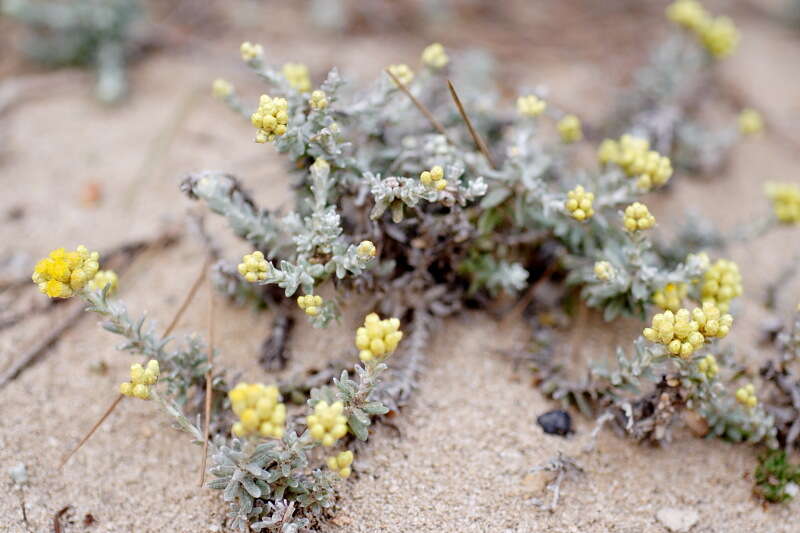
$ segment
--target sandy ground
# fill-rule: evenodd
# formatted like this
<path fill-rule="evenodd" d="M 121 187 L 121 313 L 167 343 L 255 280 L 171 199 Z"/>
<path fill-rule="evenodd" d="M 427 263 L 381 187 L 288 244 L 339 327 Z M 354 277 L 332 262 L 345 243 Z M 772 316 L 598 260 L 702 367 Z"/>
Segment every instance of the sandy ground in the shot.
<path fill-rule="evenodd" d="M 560 452 L 578 455 L 593 424 L 578 417 L 576 436 L 569 440 L 544 435 L 534 418 L 552 406 L 493 351 L 517 346 L 527 337 L 522 322 L 513 316 L 498 324 L 477 313 L 446 322 L 434 340 L 417 395 L 397 420 L 400 432 L 381 427 L 356 462 L 356 475 L 342 485 L 341 499 L 329 531 L 570 531 L 661 532 L 654 513 L 664 506 L 692 508 L 701 515 L 695 532 L 797 531 L 790 519 L 800 504 L 764 507 L 750 496 L 754 451 L 716 441 L 700 441 L 681 431 L 666 450 L 637 446 L 604 432 L 595 453 L 578 459 L 585 473 L 564 483 L 561 502 L 555 512 L 540 511 L 531 500 L 546 496 L 524 479 L 527 470 Z M 133 97 L 122 107 L 104 110 L 91 99 L 89 75 L 64 72 L 26 74 L 26 88 L 0 119 L 0 221 L 0 251 L 5 275 L 26 274 L 36 258 L 52 248 L 84 243 L 98 250 L 158 232 L 167 222 L 182 220 L 191 204 L 176 191 L 182 174 L 208 167 L 240 174 L 265 206 L 280 206 L 288 197 L 282 162 L 268 146 L 251 144 L 252 130 L 207 95 L 210 80 L 223 74 L 254 98 L 260 89 L 237 62 L 237 42 L 259 37 L 254 25 L 220 39 L 191 41 L 148 58 L 132 69 Z M 110 403 L 131 359 L 114 351 L 117 339 L 96 327 L 95 317 L 87 316 L 38 364 L 0 391 L 0 516 L 0 531 L 50 531 L 54 513 L 68 505 L 64 531 L 216 531 L 224 513 L 218 493 L 198 487 L 200 452 L 142 402 L 125 402 L 63 471 L 57 462 Z M 796 180 L 800 138 L 799 63 L 800 37 L 742 6 L 738 21 L 745 37 L 739 52 L 724 64 L 723 78 L 768 115 L 777 132 L 737 147 L 726 174 L 707 181 L 684 178 L 653 211 L 664 226 L 677 219 L 688 203 L 704 210 L 723 228 L 764 211 L 761 188 L 768 179 Z M 639 33 L 633 16 L 614 19 L 619 32 L 608 44 L 627 53 L 599 55 L 590 38 L 538 33 L 515 22 L 508 33 L 480 35 L 467 29 L 439 39 L 452 46 L 486 46 L 508 62 L 500 69 L 504 78 L 527 83 L 547 83 L 562 105 L 591 118 L 616 89 L 619 74 L 640 59 L 643 49 L 624 45 Z M 413 61 L 435 31 L 395 31 L 379 38 L 367 32 L 338 40 L 334 50 L 329 37 L 307 33 L 301 47 L 289 39 L 294 29 L 276 24 L 269 49 L 276 61 L 303 60 L 318 78 L 328 64 L 338 64 L 344 73 L 367 79 L 389 62 Z M 163 253 L 141 255 L 122 279 L 121 295 L 135 314 L 145 311 L 164 327 L 201 266 L 202 250 L 190 235 L 181 244 Z M 750 246 L 731 249 L 743 272 L 746 293 L 732 338 L 742 359 L 755 365 L 762 355 L 754 342 L 759 321 L 767 315 L 760 303 L 763 287 L 791 257 L 798 230 L 780 230 Z M 268 316 L 219 304 L 217 335 L 224 363 L 251 380 L 270 380 L 257 366 L 254 355 L 269 326 Z M 346 320 L 325 332 L 301 329 L 295 337 L 290 373 L 346 352 L 355 322 Z M 0 333 L 0 370 L 6 368 L 65 312 L 62 307 Z M 208 293 L 202 290 L 178 330 L 205 332 Z M 12 490 L 5 470 L 19 462 L 26 463 L 31 480 L 23 493 Z M 96 207 L 86 207 L 81 200 L 85 186 L 97 182 L 104 196 Z M 611 348 L 613 340 L 598 327 L 586 332 L 593 345 Z M 797 302 L 797 284 L 783 294 L 782 311 Z M 236 242 L 225 251 L 229 257 L 239 256 L 245 247 Z M 89 370 L 99 360 L 109 364 L 105 375 Z M 31 291 L 21 296 L 24 304 L 41 300 Z M 607 357 L 602 349 L 583 354 L 592 358 Z M 97 521 L 89 527 L 81 524 L 88 513 Z M 650 23 L 664 30 L 657 13 Z M 24 500 L 28 526 L 21 519 Z M 549 28 L 538 19 L 531 27 Z M 9 77 L 0 88 L 17 82 Z"/>

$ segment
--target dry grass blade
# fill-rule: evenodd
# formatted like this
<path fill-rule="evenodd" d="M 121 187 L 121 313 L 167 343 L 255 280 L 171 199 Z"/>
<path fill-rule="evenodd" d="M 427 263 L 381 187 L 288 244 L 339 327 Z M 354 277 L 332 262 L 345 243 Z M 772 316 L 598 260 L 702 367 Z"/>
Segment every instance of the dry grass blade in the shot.
<path fill-rule="evenodd" d="M 210 263 L 210 258 L 207 257 L 204 261 L 201 269 L 193 283 L 187 295 L 164 333 L 164 337 L 168 336 L 173 330 L 176 327 L 182 316 L 195 296 L 206 275 L 206 273 Z"/>
<path fill-rule="evenodd" d="M 208 325 L 208 368 L 205 378 L 205 384 L 206 388 L 204 412 L 204 440 L 202 458 L 200 482 L 201 489 L 204 483 L 207 461 L 210 427 L 210 419 L 212 399 L 212 369 L 215 339 L 214 338 L 214 289 L 213 284 L 209 282 Z"/>
<path fill-rule="evenodd" d="M 85 444 L 119 404 L 125 396 L 119 394 L 111 405 L 108 407 L 104 413 L 80 441 L 77 446 L 72 449 L 62 460 L 59 465 L 60 470 L 78 450 Z"/>
<path fill-rule="evenodd" d="M 206 272 L 210 262 L 210 258 L 206 258 L 202 267 L 185 298 L 166 330 L 163 336 L 167 337 L 177 325 L 191 302 L 194 298 L 199 287 L 206 275 Z M 120 394 L 101 417 L 81 440 L 77 446 L 70 451 L 60 463 L 59 468 L 62 468 L 69 460 L 89 439 L 120 403 L 124 396 Z"/>
<path fill-rule="evenodd" d="M 444 127 L 433 115 L 409 90 L 389 69 L 384 70 L 403 93 L 407 95 L 412 102 L 431 123 L 436 130 L 447 139 L 449 143 L 453 144 L 452 140 L 448 136 Z"/>
<path fill-rule="evenodd" d="M 478 148 L 485 157 L 492 168 L 496 168 L 493 160 L 485 143 L 475 129 L 471 121 L 465 111 L 462 103 L 456 91 L 452 82 L 448 79 L 448 86 L 452 97 L 457 107 L 460 114 L 468 128 L 469 132 Z"/>

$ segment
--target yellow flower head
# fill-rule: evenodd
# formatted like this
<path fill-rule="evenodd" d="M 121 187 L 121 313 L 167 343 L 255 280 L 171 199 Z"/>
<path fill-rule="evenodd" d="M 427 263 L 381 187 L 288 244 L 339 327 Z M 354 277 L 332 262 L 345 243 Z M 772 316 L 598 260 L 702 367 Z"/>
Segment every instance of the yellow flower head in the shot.
<path fill-rule="evenodd" d="M 308 315 L 313 317 L 319 315 L 323 301 L 322 297 L 318 295 L 306 295 L 302 296 L 299 296 L 297 300 L 299 307 Z"/>
<path fill-rule="evenodd" d="M 357 329 L 355 343 L 359 351 L 359 357 L 362 362 L 382 361 L 394 352 L 403 336 L 403 332 L 399 329 L 400 323 L 398 318 L 381 319 L 375 312 L 366 316 L 363 326 Z"/>
<path fill-rule="evenodd" d="M 749 384 L 739 388 L 736 392 L 735 397 L 738 402 L 746 407 L 751 408 L 757 407 L 758 401 L 757 397 L 755 393 L 755 388 L 753 384 Z"/>
<path fill-rule="evenodd" d="M 723 58 L 731 54 L 735 49 L 739 40 L 739 32 L 732 20 L 726 17 L 716 17 L 704 24 L 699 31 L 700 38 L 703 45 L 714 58 Z"/>
<path fill-rule="evenodd" d="M 388 67 L 388 69 L 398 80 L 402 84 L 408 86 L 414 78 L 414 74 L 412 70 L 405 64 L 393 64 Z"/>
<path fill-rule="evenodd" d="M 559 120 L 557 124 L 557 128 L 563 142 L 567 143 L 571 143 L 579 141 L 583 138 L 581 122 L 579 118 L 572 114 L 568 114 Z"/>
<path fill-rule="evenodd" d="M 431 186 L 440 191 L 446 187 L 447 183 L 446 179 L 444 177 L 444 172 L 442 166 L 436 165 L 429 170 L 423 171 L 420 175 L 420 181 L 427 186 Z"/>
<path fill-rule="evenodd" d="M 282 98 L 272 98 L 267 95 L 261 95 L 258 110 L 251 115 L 251 122 L 258 130 L 256 138 L 256 142 L 263 143 L 267 141 L 272 141 L 276 136 L 280 136 L 286 133 L 288 121 L 288 103 L 286 99 Z"/>
<path fill-rule="evenodd" d="M 351 474 L 351 465 L 353 462 L 354 457 L 352 451 L 349 450 L 341 452 L 335 456 L 328 457 L 326 461 L 327 464 L 330 469 L 336 472 L 343 478 L 348 478 Z"/>
<path fill-rule="evenodd" d="M 715 337 L 720 338 L 727 336 L 733 323 L 733 317 L 729 314 L 723 314 L 717 305 L 710 301 L 704 301 L 701 308 L 695 308 L 692 312 L 692 319 L 698 323 L 699 331 L 707 338 Z"/>
<path fill-rule="evenodd" d="M 234 86 L 230 83 L 223 79 L 219 78 L 214 80 L 212 87 L 212 92 L 215 97 L 223 99 L 231 95 L 234 91 Z"/>
<path fill-rule="evenodd" d="M 309 104 L 312 109 L 318 110 L 327 108 L 328 104 L 327 96 L 325 92 L 321 90 L 316 90 L 311 93 L 311 96 L 309 100 Z"/>
<path fill-rule="evenodd" d="M 447 65 L 449 59 L 442 44 L 437 42 L 428 46 L 423 50 L 421 58 L 423 64 L 433 69 L 440 69 Z"/>
<path fill-rule="evenodd" d="M 716 359 L 712 354 L 708 354 L 697 362 L 697 367 L 698 371 L 702 374 L 708 379 L 712 379 L 718 374 L 719 368 Z"/>
<path fill-rule="evenodd" d="M 646 230 L 652 228 L 655 224 L 655 218 L 649 211 L 648 207 L 644 204 L 636 202 L 626 207 L 624 212 L 623 221 L 626 230 L 630 232 L 635 232 L 641 230 Z"/>
<path fill-rule="evenodd" d="M 669 158 L 649 149 L 649 142 L 645 139 L 634 137 L 625 133 L 618 141 L 608 139 L 604 140 L 598 151 L 598 159 L 602 164 L 613 163 L 617 165 L 629 176 L 636 179 L 637 186 L 643 191 L 647 191 L 655 187 L 666 184 L 672 174 L 673 170 Z"/>
<path fill-rule="evenodd" d="M 88 290 L 95 291 L 102 290 L 107 286 L 109 286 L 108 293 L 110 294 L 117 290 L 118 282 L 118 277 L 114 271 L 110 270 L 99 270 L 87 285 Z"/>
<path fill-rule="evenodd" d="M 681 307 L 683 298 L 687 295 L 688 289 L 687 285 L 682 283 L 678 284 L 670 283 L 661 289 L 655 292 L 653 296 L 653 303 L 662 309 L 669 310 L 676 313 Z"/>
<path fill-rule="evenodd" d="M 330 405 L 325 401 L 320 401 L 315 405 L 313 414 L 306 417 L 307 424 L 312 437 L 324 446 L 329 447 L 334 445 L 336 441 L 343 437 L 347 434 L 347 419 L 343 414 L 344 406 L 341 401 L 337 401 Z"/>
<path fill-rule="evenodd" d="M 238 272 L 244 277 L 246 281 L 253 283 L 265 280 L 271 267 L 261 251 L 254 251 L 253 253 L 244 255 L 242 261 L 238 266 Z"/>
<path fill-rule="evenodd" d="M 738 121 L 739 131 L 744 135 L 754 135 L 762 132 L 764 127 L 762 115 L 757 111 L 751 108 L 747 108 L 742 110 L 738 117 Z"/>
<path fill-rule="evenodd" d="M 698 31 L 708 23 L 709 16 L 703 6 L 697 0 L 677 0 L 669 5 L 666 11 L 667 17 L 672 21 L 693 31 Z"/>
<path fill-rule="evenodd" d="M 741 276 L 737 264 L 729 260 L 720 259 L 710 266 L 704 274 L 701 290 L 701 297 L 704 302 L 708 301 L 716 305 L 722 313 L 726 313 L 729 308 L 729 304 L 732 299 L 741 295 L 742 291 Z"/>
<path fill-rule="evenodd" d="M 249 62 L 257 59 L 261 59 L 263 55 L 263 49 L 262 45 L 258 44 L 254 44 L 249 42 L 243 42 L 240 47 L 241 56 L 244 61 Z"/>
<path fill-rule="evenodd" d="M 278 439 L 283 437 L 286 417 L 286 406 L 281 401 L 279 390 L 275 385 L 266 386 L 260 383 L 256 384 L 242 383 L 237 384 L 228 394 L 232 409 L 239 419 L 232 427 L 232 432 L 237 436 L 245 436 L 256 433 L 263 437 L 274 438 Z"/>
<path fill-rule="evenodd" d="M 282 68 L 282 73 L 292 87 L 298 91 L 304 93 L 310 91 L 311 87 L 311 83 L 309 71 L 306 65 L 299 63 L 290 63 L 285 64 Z"/>
<path fill-rule="evenodd" d="M 68 252 L 61 248 L 54 250 L 45 258 L 39 261 L 35 266 L 32 279 L 39 287 L 40 291 L 51 298 L 69 298 L 84 287 L 95 276 L 99 268 L 99 253 L 90 251 L 83 245 L 77 247 L 75 251 Z"/>
<path fill-rule="evenodd" d="M 695 350 L 703 345 L 705 341 L 703 334 L 699 331 L 699 324 L 691 319 L 691 315 L 688 309 L 683 308 L 674 313 L 670 310 L 654 315 L 651 327 L 643 329 L 643 336 L 649 341 L 665 345 L 670 353 L 688 359 Z"/>
<path fill-rule="evenodd" d="M 567 199 L 564 204 L 565 208 L 574 219 L 582 221 L 592 217 L 594 213 L 593 205 L 594 193 L 585 191 L 583 186 L 579 185 L 568 192 Z"/>
<path fill-rule="evenodd" d="M 800 185 L 785 183 L 768 183 L 765 187 L 765 193 L 772 203 L 774 213 L 780 222 L 791 224 L 796 224 L 800 223 Z"/>
<path fill-rule="evenodd" d="M 615 277 L 616 273 L 614 268 L 609 262 L 605 261 L 599 261 L 594 264 L 594 273 L 597 279 L 604 281 L 610 281 Z"/>
<path fill-rule="evenodd" d="M 542 114 L 545 110 L 547 106 L 546 102 L 535 95 L 525 95 L 527 96 L 522 96 L 517 99 L 517 110 L 520 115 L 530 117 L 536 117 Z"/>
<path fill-rule="evenodd" d="M 145 367 L 137 363 L 130 366 L 130 382 L 122 383 L 119 388 L 120 393 L 126 396 L 139 398 L 145 400 L 150 399 L 151 387 L 156 384 L 160 373 L 159 365 L 157 360 L 151 359 Z"/>
<path fill-rule="evenodd" d="M 363 258 L 371 258 L 376 256 L 377 251 L 375 246 L 373 242 L 368 240 L 364 240 L 359 243 L 357 247 L 356 251 L 359 256 Z"/>

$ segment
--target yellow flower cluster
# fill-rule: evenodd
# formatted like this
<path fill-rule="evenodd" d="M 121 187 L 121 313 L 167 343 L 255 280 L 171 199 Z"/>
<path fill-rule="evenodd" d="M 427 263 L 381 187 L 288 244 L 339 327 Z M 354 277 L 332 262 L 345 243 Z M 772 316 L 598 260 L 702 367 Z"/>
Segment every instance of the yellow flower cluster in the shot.
<path fill-rule="evenodd" d="M 722 58 L 731 54 L 735 49 L 739 40 L 739 32 L 732 20 L 726 17 L 715 17 L 707 22 L 699 34 L 701 41 L 710 54 L 717 58 Z"/>
<path fill-rule="evenodd" d="M 37 284 L 41 292 L 52 298 L 69 298 L 86 285 L 95 276 L 99 268 L 99 252 L 89 252 L 85 246 L 81 245 L 74 251 L 67 252 L 62 248 L 51 251 L 49 255 L 36 264 L 32 276 L 33 282 Z"/>
<path fill-rule="evenodd" d="M 238 272 L 244 277 L 246 281 L 253 283 L 266 279 L 270 266 L 268 262 L 261 251 L 254 251 L 253 253 L 244 255 L 242 261 L 238 266 Z"/>
<path fill-rule="evenodd" d="M 699 32 L 706 23 L 709 16 L 704 7 L 696 0 L 677 0 L 668 6 L 666 12 L 668 19 L 691 30 Z"/>
<path fill-rule="evenodd" d="M 234 86 L 230 83 L 223 79 L 219 78 L 215 79 L 212 85 L 212 92 L 214 97 L 221 98 L 226 98 L 234 92 Z"/>
<path fill-rule="evenodd" d="M 99 270 L 87 285 L 87 289 L 93 291 L 103 290 L 107 286 L 109 286 L 108 293 L 111 294 L 117 289 L 118 283 L 118 277 L 114 271 L 110 270 Z"/>
<path fill-rule="evenodd" d="M 656 221 L 654 216 L 650 213 L 648 207 L 640 202 L 636 202 L 626 207 L 623 217 L 623 222 L 627 231 L 632 232 L 650 229 L 654 226 Z"/>
<path fill-rule="evenodd" d="M 444 172 L 442 166 L 436 165 L 429 170 L 423 171 L 420 175 L 420 181 L 427 186 L 432 186 L 437 190 L 441 191 L 446 187 L 447 183 L 446 179 L 444 177 Z"/>
<path fill-rule="evenodd" d="M 119 388 L 120 393 L 129 397 L 134 397 L 145 400 L 150 399 L 150 389 L 157 381 L 159 376 L 160 370 L 158 362 L 152 358 L 145 367 L 138 363 L 131 365 L 130 370 L 130 382 L 122 383 Z"/>
<path fill-rule="evenodd" d="M 594 273 L 597 278 L 602 281 L 609 281 L 615 277 L 616 273 L 613 267 L 609 262 L 605 261 L 599 261 L 594 264 Z"/>
<path fill-rule="evenodd" d="M 322 297 L 318 295 L 306 295 L 302 296 L 299 296 L 297 300 L 298 305 L 308 316 L 315 316 L 319 315 L 323 301 Z"/>
<path fill-rule="evenodd" d="M 649 142 L 645 139 L 637 138 L 625 133 L 618 142 L 608 138 L 602 142 L 598 152 L 598 157 L 601 163 L 616 163 L 628 176 L 637 178 L 637 186 L 644 191 L 666 184 L 672 174 L 673 170 L 669 158 L 649 149 Z"/>
<path fill-rule="evenodd" d="M 426 47 L 423 51 L 421 57 L 423 64 L 433 69 L 440 69 L 447 65 L 449 61 L 449 59 L 442 44 L 437 42 Z"/>
<path fill-rule="evenodd" d="M 314 414 L 307 416 L 307 424 L 312 437 L 324 446 L 329 447 L 335 444 L 335 442 L 347 434 L 347 419 L 343 414 L 344 406 L 341 401 L 337 401 L 330 405 L 325 401 L 319 401 L 314 408 Z"/>
<path fill-rule="evenodd" d="M 307 66 L 301 63 L 290 63 L 283 64 L 282 73 L 292 87 L 300 92 L 304 93 L 310 91 L 311 87 L 311 82 Z"/>
<path fill-rule="evenodd" d="M 388 69 L 398 80 L 401 84 L 406 85 L 410 84 L 414 77 L 414 72 L 405 64 L 393 64 L 388 67 Z"/>
<path fill-rule="evenodd" d="M 751 108 L 747 108 L 742 110 L 738 117 L 738 126 L 741 133 L 745 135 L 750 135 L 757 134 L 763 131 L 764 126 L 761 114 L 757 111 Z"/>
<path fill-rule="evenodd" d="M 647 340 L 665 345 L 670 353 L 686 359 L 697 349 L 702 346 L 705 340 L 703 334 L 699 332 L 699 324 L 691 319 L 689 309 L 680 309 L 675 313 L 669 310 L 654 316 L 652 320 L 652 327 L 643 329 L 643 335 Z"/>
<path fill-rule="evenodd" d="M 557 124 L 557 128 L 563 142 L 570 143 L 580 141 L 583 137 L 581 122 L 577 115 L 569 114 L 559 120 Z"/>
<path fill-rule="evenodd" d="M 728 314 L 723 314 L 717 306 L 709 302 L 704 302 L 702 308 L 694 308 L 691 312 L 683 307 L 675 312 L 668 310 L 653 317 L 651 327 L 643 329 L 643 335 L 647 340 L 665 345 L 670 353 L 686 359 L 697 349 L 702 346 L 707 338 L 717 337 L 721 338 L 726 336 L 729 332 L 733 322 L 732 316 Z"/>
<path fill-rule="evenodd" d="M 697 368 L 699 372 L 705 375 L 707 379 L 712 379 L 718 374 L 719 368 L 716 359 L 712 354 L 708 354 L 697 362 Z"/>
<path fill-rule="evenodd" d="M 340 453 L 335 456 L 328 457 L 326 462 L 329 468 L 339 474 L 343 478 L 348 478 L 351 474 L 351 466 L 354 459 L 353 452 L 349 450 Z"/>
<path fill-rule="evenodd" d="M 359 243 L 356 249 L 356 253 L 363 258 L 371 258 L 376 256 L 377 251 L 375 246 L 373 242 L 368 240 L 364 240 Z"/>
<path fill-rule="evenodd" d="M 712 56 L 719 58 L 727 56 L 735 49 L 739 39 L 739 33 L 732 21 L 726 17 L 712 17 L 697 0 L 676 0 L 666 9 L 667 17 L 674 22 L 692 31 Z"/>
<path fill-rule="evenodd" d="M 682 306 L 682 299 L 687 296 L 688 289 L 687 285 L 682 283 L 680 284 L 669 283 L 664 287 L 653 294 L 653 303 L 661 309 L 669 310 L 676 313 Z"/>
<path fill-rule="evenodd" d="M 743 405 L 749 408 L 753 408 L 757 406 L 758 402 L 755 392 L 755 388 L 753 384 L 749 384 L 739 388 L 736 392 L 735 397 L 738 402 Z"/>
<path fill-rule="evenodd" d="M 734 298 L 740 296 L 742 292 L 741 276 L 737 264 L 730 260 L 720 259 L 710 266 L 704 274 L 703 282 L 701 288 L 701 297 L 704 302 L 709 301 L 713 303 L 724 313 L 728 311 L 730 301 Z"/>
<path fill-rule="evenodd" d="M 244 436 L 258 432 L 261 436 L 279 439 L 283 437 L 286 417 L 286 405 L 280 402 L 280 396 L 278 388 L 273 385 L 238 383 L 228 394 L 233 411 L 240 419 L 234 424 L 231 431 L 237 436 Z"/>
<path fill-rule="evenodd" d="M 784 223 L 795 224 L 800 223 L 800 185 L 785 183 L 768 183 L 765 188 L 766 195 L 772 203 L 774 212 L 779 221 Z"/>
<path fill-rule="evenodd" d="M 262 45 L 258 44 L 254 44 L 249 42 L 243 42 L 240 47 L 241 58 L 245 61 L 251 61 L 255 59 L 260 59 L 263 55 L 263 49 Z"/>
<path fill-rule="evenodd" d="M 517 99 L 517 110 L 520 115 L 531 117 L 536 117 L 542 114 L 545 110 L 547 106 L 546 102 L 535 95 L 525 95 L 527 96 L 522 96 Z"/>
<path fill-rule="evenodd" d="M 594 197 L 594 193 L 590 192 L 586 192 L 583 186 L 579 185 L 568 192 L 568 197 L 564 204 L 565 208 L 573 218 L 579 221 L 585 220 L 593 216 L 594 212 L 593 205 Z"/>
<path fill-rule="evenodd" d="M 733 323 L 733 317 L 729 314 L 724 314 L 717 305 L 709 301 L 704 301 L 701 308 L 694 308 L 692 311 L 692 318 L 698 325 L 698 330 L 707 338 L 716 337 L 721 338 L 725 337 L 729 333 Z"/>
<path fill-rule="evenodd" d="M 394 352 L 403 336 L 403 332 L 399 329 L 400 323 L 398 318 L 381 319 L 376 313 L 371 313 L 365 317 L 364 325 L 357 330 L 355 341 L 356 347 L 360 350 L 359 357 L 362 362 L 381 361 Z"/>
<path fill-rule="evenodd" d="M 311 93 L 311 96 L 309 100 L 309 104 L 312 109 L 318 110 L 327 108 L 328 104 L 327 96 L 325 92 L 321 90 L 316 90 Z"/>
<path fill-rule="evenodd" d="M 258 110 L 251 115 L 251 122 L 258 130 L 256 137 L 256 142 L 261 143 L 274 140 L 275 137 L 286 133 L 288 121 L 288 103 L 286 99 L 277 97 L 273 98 L 267 95 L 261 95 Z"/>

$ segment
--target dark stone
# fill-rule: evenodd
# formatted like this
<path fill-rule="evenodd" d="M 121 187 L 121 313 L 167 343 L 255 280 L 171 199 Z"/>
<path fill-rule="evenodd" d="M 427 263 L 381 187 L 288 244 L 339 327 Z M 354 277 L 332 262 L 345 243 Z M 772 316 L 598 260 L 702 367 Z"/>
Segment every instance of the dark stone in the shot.
<path fill-rule="evenodd" d="M 537 419 L 537 423 L 541 426 L 545 433 L 563 436 L 566 436 L 573 433 L 571 417 L 569 413 L 563 410 L 553 410 L 540 415 Z"/>

